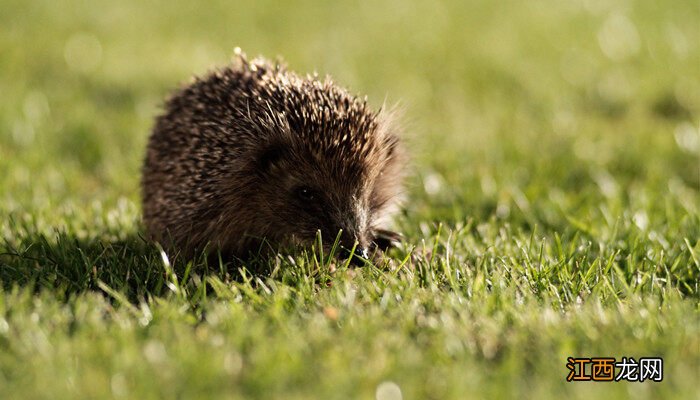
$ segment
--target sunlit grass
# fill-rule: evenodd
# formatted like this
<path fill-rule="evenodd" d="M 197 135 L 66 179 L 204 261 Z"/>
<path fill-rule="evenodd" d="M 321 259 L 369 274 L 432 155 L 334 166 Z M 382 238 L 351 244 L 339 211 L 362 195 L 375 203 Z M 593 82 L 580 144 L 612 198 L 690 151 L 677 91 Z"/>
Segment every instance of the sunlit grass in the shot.
<path fill-rule="evenodd" d="M 0 9 L 0 279 L 0 390 L 3 398 L 392 398 L 400 391 L 403 398 L 694 398 L 700 395 L 700 112 L 700 8 L 696 2 L 431 2 L 258 2 L 245 6 L 225 2 L 181 3 L 4 1 Z M 413 156 L 405 206 L 394 222 L 406 239 L 385 262 L 353 270 L 309 249 L 264 263 L 253 259 L 246 270 L 163 256 L 159 248 L 142 240 L 138 186 L 140 166 L 151 122 L 168 91 L 194 74 L 228 61 L 237 45 L 250 55 L 283 56 L 294 71 L 327 73 L 377 106 L 400 102 L 405 114 L 406 140 Z M 665 361 L 663 383 L 566 383 L 566 356 L 661 356 Z"/>

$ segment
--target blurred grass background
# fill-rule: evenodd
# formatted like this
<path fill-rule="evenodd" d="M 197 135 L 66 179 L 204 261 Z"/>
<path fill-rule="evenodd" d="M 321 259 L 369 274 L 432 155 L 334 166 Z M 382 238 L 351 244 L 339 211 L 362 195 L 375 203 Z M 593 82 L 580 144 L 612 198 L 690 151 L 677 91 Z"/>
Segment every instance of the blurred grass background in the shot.
<path fill-rule="evenodd" d="M 236 45 L 251 55 L 282 56 L 295 71 L 328 74 L 376 104 L 401 102 L 406 110 L 407 129 L 419 174 L 445 184 L 437 202 L 424 203 L 426 213 L 457 219 L 473 214 L 485 201 L 498 202 L 497 192 L 503 188 L 537 186 L 543 190 L 595 187 L 596 178 L 614 171 L 614 180 L 625 184 L 639 181 L 663 188 L 672 174 L 681 186 L 698 189 L 697 115 L 700 104 L 698 4 L 691 2 L 535 2 L 493 5 L 486 2 L 354 2 L 276 4 L 262 1 L 244 6 L 222 2 L 178 4 L 123 2 L 117 4 L 85 2 L 4 2 L 0 21 L 3 25 L 1 72 L 2 187 L 25 208 L 30 200 L 107 199 L 122 196 L 135 201 L 144 145 L 154 115 L 168 91 L 191 76 L 228 62 Z M 485 193 L 464 193 L 465 184 L 481 183 Z"/>
<path fill-rule="evenodd" d="M 73 309 L 110 307 L 87 289 L 96 289 L 97 280 L 72 269 L 72 264 L 85 263 L 86 271 L 106 263 L 112 280 L 119 281 L 120 254 L 131 264 L 162 269 L 151 250 L 136 245 L 105 260 L 100 245 L 133 240 L 139 235 L 139 171 L 149 130 L 165 95 L 188 78 L 229 61 L 237 45 L 251 56 L 282 57 L 296 72 L 328 74 L 375 105 L 400 103 L 405 111 L 406 138 L 413 157 L 407 205 L 396 223 L 406 235 L 407 248 L 445 241 L 440 258 L 469 275 L 479 261 L 490 260 L 485 284 L 474 289 L 487 295 L 498 278 L 517 286 L 503 271 L 543 257 L 537 245 L 550 250 L 552 274 L 540 280 L 524 272 L 531 285 L 523 294 L 515 290 L 467 324 L 493 326 L 493 333 L 508 329 L 500 313 L 525 313 L 515 340 L 502 345 L 513 351 L 538 332 L 552 296 L 566 292 L 567 280 L 557 275 L 563 268 L 592 268 L 583 279 L 593 288 L 607 278 L 592 259 L 611 260 L 627 285 L 638 286 L 630 309 L 658 316 L 660 322 L 634 339 L 644 356 L 665 352 L 687 356 L 668 368 L 686 378 L 697 377 L 700 345 L 685 334 L 700 332 L 698 312 L 700 168 L 700 6 L 697 1 L 415 1 L 188 2 L 24 1 L 0 0 L 0 229 L 6 253 L 50 248 L 58 239 L 59 261 L 0 255 L 6 313 L 15 301 L 17 327 L 42 304 L 48 319 L 55 295 L 74 285 L 79 297 L 68 301 Z M 624 296 L 614 279 L 611 288 L 589 291 L 593 302 L 602 301 L 602 312 L 592 304 L 572 323 L 565 314 L 550 314 L 549 338 L 560 341 L 549 355 L 562 363 L 535 368 L 550 371 L 539 393 L 544 394 L 565 374 L 563 349 L 612 351 L 634 325 L 645 323 L 636 311 L 617 311 L 614 305 Z M 304 373 L 296 346 L 304 347 L 301 335 L 288 351 L 297 355 L 254 365 L 260 369 L 279 366 L 282 381 L 304 383 L 300 396 L 332 392 L 332 381 L 346 384 L 344 393 L 374 394 L 370 380 L 333 369 L 318 388 Z M 457 387 L 478 396 L 527 394 L 526 366 L 497 361 L 472 364 L 482 370 Z M 696 383 L 683 379 L 656 389 L 616 386 L 618 396 L 698 395 Z M 395 361 L 403 339 L 416 346 L 410 365 L 426 367 L 445 355 L 429 347 L 423 354 L 408 332 L 402 340 L 387 338 L 384 355 Z M 34 356 L 12 351 L 23 331 L 16 327 L 15 336 L 0 336 L 0 346 L 15 356 L 0 359 L 0 369 L 18 397 L 20 385 L 10 378 L 13 366 Z M 310 332 L 294 324 L 317 302 L 337 307 L 332 293 L 316 299 L 311 288 L 287 321 L 302 335 Z M 600 343 L 585 332 L 603 318 L 622 321 L 613 341 Z M 75 357 L 96 368 L 106 352 L 69 348 L 51 357 Z M 143 335 L 150 339 L 192 334 L 188 315 L 181 322 Z M 390 326 L 370 326 L 376 298 L 368 296 L 368 313 L 355 315 L 370 333 L 387 336 Z M 91 337 L 118 347 L 119 334 L 95 333 L 60 338 L 68 343 Z M 339 279 L 339 285 L 371 286 L 375 275 Z M 445 382 L 459 382 L 466 370 L 444 364 Z M 271 380 L 242 380 L 249 396 L 270 385 Z M 60 373 L 40 374 L 41 358 L 36 358 L 27 375 L 57 380 Z M 184 375 L 194 372 L 206 353 L 199 358 L 184 352 L 178 360 L 192 359 L 193 365 L 181 367 Z M 263 330 L 267 327 L 248 306 L 240 317 Z M 404 393 L 423 394 L 420 377 L 403 383 Z M 508 303 L 524 296 L 539 305 L 529 312 Z M 573 397 L 604 393 L 601 388 L 567 388 Z M 364 330 L 341 326 L 338 336 L 347 341 Z M 574 291 L 558 300 L 564 309 L 582 298 Z M 398 285 L 398 294 L 421 301 L 429 298 Z M 451 292 L 438 283 L 432 296 L 447 302 Z M 572 339 L 555 338 L 558 329 L 573 328 Z M 518 377 L 514 392 L 498 387 Z M 85 314 L 70 324 L 92 326 Z M 117 383 L 142 380 L 117 373 Z M 270 296 L 261 318 L 280 299 Z M 435 391 L 461 399 L 463 391 Z M 657 309 L 668 302 L 675 311 L 665 314 Z M 332 368 L 345 368 L 342 351 Z M 380 372 L 403 371 L 390 362 Z M 283 350 L 283 337 L 270 335 Z M 30 300 L 35 288 L 44 300 Z M 458 305 L 435 306 L 459 312 Z M 435 329 L 447 335 L 452 328 L 444 326 Z M 393 313 L 387 325 L 402 320 Z"/>

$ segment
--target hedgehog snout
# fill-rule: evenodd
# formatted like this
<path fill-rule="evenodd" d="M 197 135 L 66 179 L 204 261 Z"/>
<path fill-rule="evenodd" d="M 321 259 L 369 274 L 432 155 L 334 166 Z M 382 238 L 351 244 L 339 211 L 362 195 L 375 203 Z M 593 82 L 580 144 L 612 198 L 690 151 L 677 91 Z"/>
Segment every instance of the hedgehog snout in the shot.
<path fill-rule="evenodd" d="M 363 264 L 365 260 L 369 258 L 369 246 L 367 242 L 360 237 L 346 230 L 342 230 L 340 236 L 339 247 L 340 249 L 339 254 L 340 258 L 349 259 L 352 264 L 358 266 Z"/>
<path fill-rule="evenodd" d="M 369 258 L 369 253 L 367 249 L 362 247 L 356 246 L 353 253 L 352 247 L 349 249 L 345 247 L 341 247 L 340 256 L 344 259 L 350 259 L 350 262 L 352 265 L 359 266 L 363 265 L 365 261 Z"/>
<path fill-rule="evenodd" d="M 363 220 L 354 216 L 346 220 L 344 224 L 341 224 L 340 237 L 339 243 L 341 251 L 341 258 L 351 258 L 351 262 L 355 265 L 362 265 L 365 259 L 369 259 L 369 251 L 371 242 Z"/>

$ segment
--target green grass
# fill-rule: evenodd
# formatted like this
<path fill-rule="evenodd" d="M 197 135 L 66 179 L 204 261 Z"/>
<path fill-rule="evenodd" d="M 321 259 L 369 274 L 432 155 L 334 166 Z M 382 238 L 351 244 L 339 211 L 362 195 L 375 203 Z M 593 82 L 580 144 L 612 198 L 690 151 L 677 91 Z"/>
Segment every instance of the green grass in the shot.
<path fill-rule="evenodd" d="M 0 393 L 2 399 L 63 398 L 372 398 L 400 387 L 403 399 L 530 398 L 696 398 L 700 397 L 700 27 L 698 1 L 448 2 L 298 2 L 294 6 L 265 0 L 246 6 L 219 2 L 176 4 L 169 2 L 90 2 L 1 0 L 0 5 Z M 329 272 L 329 262 L 311 253 L 279 257 L 261 276 L 205 265 L 203 261 L 163 260 L 157 248 L 143 240 L 138 192 L 139 170 L 149 129 L 163 97 L 179 82 L 229 59 L 237 45 L 251 55 L 283 56 L 295 71 L 328 73 L 375 104 L 402 102 L 406 117 L 406 140 L 413 156 L 405 207 L 394 223 L 406 238 L 387 264 Z M 663 383 L 566 383 L 566 356 L 664 357 Z"/>

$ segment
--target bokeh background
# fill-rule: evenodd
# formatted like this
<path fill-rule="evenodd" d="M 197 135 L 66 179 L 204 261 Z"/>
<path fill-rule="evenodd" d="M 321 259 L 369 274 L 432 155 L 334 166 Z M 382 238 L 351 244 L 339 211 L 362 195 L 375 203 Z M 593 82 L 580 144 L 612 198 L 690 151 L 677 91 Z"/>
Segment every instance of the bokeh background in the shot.
<path fill-rule="evenodd" d="M 425 218 L 458 221 L 469 216 L 514 218 L 521 207 L 539 207 L 526 200 L 543 196 L 573 214 L 581 191 L 590 196 L 615 196 L 640 182 L 664 195 L 698 190 L 698 115 L 700 108 L 700 6 L 694 1 L 650 1 L 412 2 L 394 1 L 292 2 L 193 2 L 3 1 L 0 16 L 0 183 L 3 211 L 60 206 L 71 201 L 82 207 L 94 200 L 109 204 L 121 199 L 138 204 L 139 171 L 149 130 L 166 94 L 191 76 L 229 62 L 237 45 L 251 56 L 282 57 L 294 71 L 328 74 L 375 105 L 401 103 L 407 138 L 415 164 L 410 210 Z M 538 210 L 545 223 L 556 224 L 561 218 L 546 209 Z"/>

